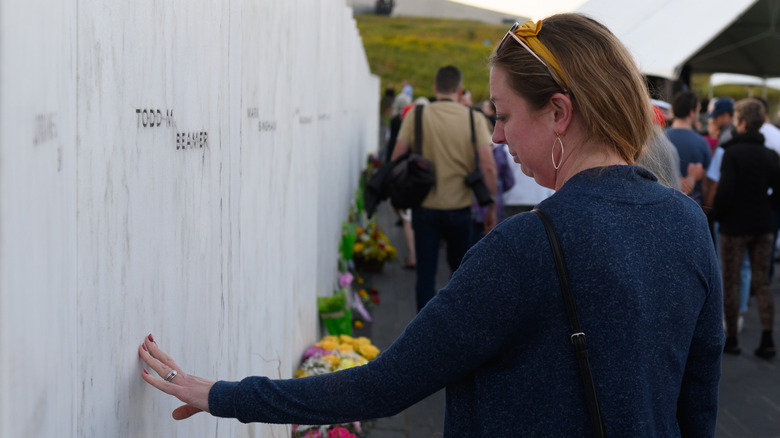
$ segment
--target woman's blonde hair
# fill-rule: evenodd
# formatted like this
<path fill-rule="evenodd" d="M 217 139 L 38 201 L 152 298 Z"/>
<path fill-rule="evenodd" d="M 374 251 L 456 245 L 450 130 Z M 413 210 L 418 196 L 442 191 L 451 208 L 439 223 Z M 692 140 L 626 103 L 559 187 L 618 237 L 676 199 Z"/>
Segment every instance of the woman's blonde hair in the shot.
<path fill-rule="evenodd" d="M 562 90 L 554 80 L 549 69 L 510 37 L 503 47 L 490 57 L 490 66 L 500 68 L 508 74 L 510 87 L 529 102 L 534 109 L 541 109 L 546 105 L 553 94 L 568 91 L 572 99 L 575 109 L 581 115 L 590 138 L 612 145 L 619 155 L 632 165 L 640 156 L 652 132 L 652 108 L 645 82 L 632 57 L 623 45 L 606 27 L 594 20 L 581 14 L 567 13 L 550 16 L 542 21 L 542 28 L 537 37 L 557 59 L 569 90 Z"/>

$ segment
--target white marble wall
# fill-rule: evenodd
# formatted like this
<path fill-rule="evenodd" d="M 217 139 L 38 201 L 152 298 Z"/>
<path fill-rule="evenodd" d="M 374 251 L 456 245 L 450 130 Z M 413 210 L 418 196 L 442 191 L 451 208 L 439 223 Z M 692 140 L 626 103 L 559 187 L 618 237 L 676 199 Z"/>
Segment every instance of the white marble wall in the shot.
<path fill-rule="evenodd" d="M 319 335 L 315 297 L 331 293 L 335 280 L 340 224 L 345 219 L 367 153 L 376 149 L 378 136 L 379 79 L 371 74 L 351 12 L 343 0 L 148 0 L 133 2 L 113 0 L 0 0 L 0 437 L 282 437 L 289 433 L 285 426 L 247 425 L 202 414 L 181 423 L 169 418 L 178 402 L 143 383 L 136 348 L 149 332 L 188 372 L 216 379 L 237 379 L 250 374 L 290 377 L 301 351 Z"/>

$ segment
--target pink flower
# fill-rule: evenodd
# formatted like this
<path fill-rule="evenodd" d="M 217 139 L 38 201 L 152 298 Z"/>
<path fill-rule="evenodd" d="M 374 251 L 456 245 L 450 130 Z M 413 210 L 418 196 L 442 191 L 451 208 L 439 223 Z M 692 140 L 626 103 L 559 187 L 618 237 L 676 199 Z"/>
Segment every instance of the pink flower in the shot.
<path fill-rule="evenodd" d="M 352 282 L 354 278 L 352 274 L 349 272 L 345 272 L 347 273 L 340 273 L 338 277 L 339 277 L 339 286 L 343 288 L 344 287 L 348 287 Z"/>
<path fill-rule="evenodd" d="M 328 438 L 356 438 L 356 436 L 348 431 L 347 429 L 341 427 L 337 427 L 328 431 Z"/>
<path fill-rule="evenodd" d="M 310 347 L 304 352 L 302 356 L 302 360 L 305 360 L 311 357 L 318 357 L 323 356 L 328 354 L 329 352 L 319 347 L 313 346 L 311 347 Z"/>

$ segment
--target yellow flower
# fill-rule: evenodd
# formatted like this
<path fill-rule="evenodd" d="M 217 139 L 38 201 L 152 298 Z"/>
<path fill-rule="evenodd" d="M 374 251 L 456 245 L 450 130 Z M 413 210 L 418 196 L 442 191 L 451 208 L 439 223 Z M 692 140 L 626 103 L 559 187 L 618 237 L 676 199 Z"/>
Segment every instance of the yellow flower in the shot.
<path fill-rule="evenodd" d="M 354 352 L 354 347 L 350 344 L 348 344 L 344 343 L 346 344 L 341 344 L 338 348 L 339 353 L 349 353 Z"/>
<path fill-rule="evenodd" d="M 362 329 L 364 326 L 363 322 L 359 320 L 355 320 L 353 325 L 355 329 Z"/>
<path fill-rule="evenodd" d="M 348 358 L 344 358 L 346 359 L 342 359 L 336 370 L 341 370 L 354 367 L 359 365 L 353 360 Z"/>
<path fill-rule="evenodd" d="M 353 346 L 358 347 L 356 346 L 365 345 L 370 345 L 371 343 L 370 339 L 366 337 L 359 337 L 353 339 Z"/>
<path fill-rule="evenodd" d="M 362 277 L 358 277 L 357 279 L 357 283 L 359 284 L 363 284 L 364 283 L 364 279 Z"/>
<path fill-rule="evenodd" d="M 358 291 L 358 295 L 362 298 L 368 298 L 368 294 L 365 289 L 361 289 Z"/>
<path fill-rule="evenodd" d="M 326 363 L 331 367 L 331 369 L 339 365 L 341 361 L 340 357 L 334 354 L 330 354 L 332 355 L 327 355 L 322 357 L 321 360 Z"/>
<path fill-rule="evenodd" d="M 375 359 L 379 353 L 379 349 L 372 345 L 368 344 L 369 345 L 360 345 L 358 348 L 358 352 L 366 358 L 366 359 L 371 360 Z"/>
<path fill-rule="evenodd" d="M 339 342 L 334 340 L 324 340 L 314 345 L 328 351 L 329 351 L 337 349 L 339 345 Z"/>
<path fill-rule="evenodd" d="M 361 253 L 364 251 L 365 247 L 365 245 L 361 243 L 355 243 L 353 247 L 353 252 L 356 253 Z"/>
<path fill-rule="evenodd" d="M 341 343 L 351 344 L 353 340 L 353 338 L 352 337 L 348 335 L 343 334 L 339 336 L 339 339 Z"/>

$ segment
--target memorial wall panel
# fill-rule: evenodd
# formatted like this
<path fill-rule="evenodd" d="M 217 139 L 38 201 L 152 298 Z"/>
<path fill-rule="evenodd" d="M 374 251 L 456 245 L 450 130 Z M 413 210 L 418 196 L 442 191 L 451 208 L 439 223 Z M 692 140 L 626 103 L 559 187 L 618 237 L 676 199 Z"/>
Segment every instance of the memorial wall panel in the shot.
<path fill-rule="evenodd" d="M 143 383 L 137 347 L 148 332 L 190 373 L 208 378 L 236 380 L 250 374 L 290 378 L 303 349 L 321 335 L 315 297 L 331 293 L 335 285 L 341 222 L 345 220 L 368 152 L 377 150 L 379 80 L 371 75 L 351 11 L 342 1 L 209 0 L 128 2 L 87 0 L 0 2 L 0 306 L 0 436 L 116 437 L 285 436 L 288 426 L 246 425 L 201 414 L 182 422 L 171 421 L 170 412 L 180 403 Z"/>
<path fill-rule="evenodd" d="M 77 392 L 82 385 L 77 376 L 77 364 L 76 237 L 76 107 L 75 65 L 76 27 L 75 1 L 30 0 L 23 2 L 0 1 L 0 353 L 0 437 L 75 436 Z"/>

